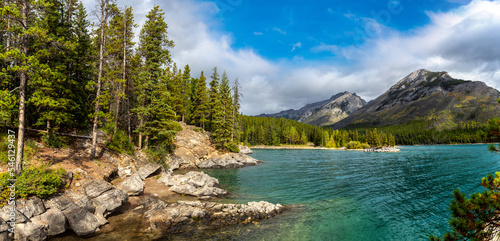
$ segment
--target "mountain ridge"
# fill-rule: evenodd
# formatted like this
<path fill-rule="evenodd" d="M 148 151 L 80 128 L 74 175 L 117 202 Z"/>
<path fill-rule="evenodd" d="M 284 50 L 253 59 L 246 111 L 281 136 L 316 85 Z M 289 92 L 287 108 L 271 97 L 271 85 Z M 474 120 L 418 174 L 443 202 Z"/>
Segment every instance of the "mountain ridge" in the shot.
<path fill-rule="evenodd" d="M 489 119 L 500 115 L 500 108 L 496 101 L 500 96 L 500 91 L 488 86 L 484 82 L 456 79 L 452 78 L 446 71 L 434 72 L 424 69 L 420 69 L 411 73 L 396 83 L 384 93 L 354 113 L 331 126 L 336 129 L 343 128 L 353 124 L 373 126 L 404 124 L 414 120 L 429 120 L 434 122 L 434 127 L 441 128 L 452 126 L 457 123 L 470 121 L 485 122 Z"/>
<path fill-rule="evenodd" d="M 260 117 L 281 117 L 298 121 L 303 123 L 321 126 L 326 126 L 331 125 L 345 118 L 366 104 L 366 101 L 354 93 L 343 91 L 345 92 L 340 92 L 334 95 L 329 99 L 308 104 L 297 110 L 291 109 L 272 114 L 265 114 L 257 115 Z"/>

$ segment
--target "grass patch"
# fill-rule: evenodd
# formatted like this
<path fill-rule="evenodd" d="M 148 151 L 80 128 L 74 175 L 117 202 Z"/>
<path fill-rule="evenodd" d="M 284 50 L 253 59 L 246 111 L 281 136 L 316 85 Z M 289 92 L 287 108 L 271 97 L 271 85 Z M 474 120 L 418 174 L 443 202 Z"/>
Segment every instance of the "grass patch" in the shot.
<path fill-rule="evenodd" d="M 29 196 L 35 196 L 41 198 L 47 197 L 57 192 L 62 186 L 64 176 L 66 172 L 63 168 L 55 169 L 48 169 L 48 165 L 41 165 L 36 167 L 32 166 L 25 167 L 20 176 L 16 177 L 17 181 L 15 184 L 16 191 L 15 189 L 16 198 L 25 198 Z M 11 183 L 9 173 L 2 173 L 0 176 L 0 185 L 2 189 L 2 192 L 0 196 L 0 206 L 6 203 L 10 195 L 10 191 L 8 187 Z"/>
<path fill-rule="evenodd" d="M 1 134 L 0 137 L 0 163 L 5 165 L 9 162 L 8 157 L 9 144 L 8 139 L 6 134 Z M 25 141 L 24 150 L 24 160 L 30 160 L 35 156 L 38 151 L 38 147 L 35 141 L 30 139 Z M 17 148 L 17 143 L 14 143 L 15 148 L 13 149 L 16 150 Z"/>

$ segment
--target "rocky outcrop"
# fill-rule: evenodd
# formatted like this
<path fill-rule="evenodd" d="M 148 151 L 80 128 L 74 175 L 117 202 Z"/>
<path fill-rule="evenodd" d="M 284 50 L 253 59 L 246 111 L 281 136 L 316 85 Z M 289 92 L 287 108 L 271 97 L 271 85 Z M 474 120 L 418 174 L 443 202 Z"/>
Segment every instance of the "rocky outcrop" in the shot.
<path fill-rule="evenodd" d="M 218 188 L 219 184 L 218 180 L 202 172 L 191 171 L 186 174 L 182 175 L 172 175 L 167 173 L 163 173 L 161 178 L 157 181 L 164 184 L 169 187 L 171 191 L 181 194 L 185 194 L 195 196 L 204 199 L 212 197 L 221 196 L 227 194 L 227 191 L 222 189 Z"/>
<path fill-rule="evenodd" d="M 289 110 L 274 114 L 262 114 L 258 116 L 265 117 L 269 116 L 274 117 L 281 117 L 290 119 L 309 124 L 320 126 L 325 126 L 334 124 L 350 115 L 365 105 L 367 104 L 363 99 L 355 94 L 347 92 L 341 92 L 331 97 L 330 99 L 305 105 L 305 106 L 298 110 Z"/>
<path fill-rule="evenodd" d="M 178 168 L 182 169 L 191 168 L 197 168 L 197 165 L 200 161 L 212 158 L 219 155 L 219 154 L 208 133 L 204 131 L 200 128 L 188 125 L 182 124 L 181 123 L 183 130 L 179 131 L 174 139 L 176 147 L 173 153 L 169 159 L 168 164 L 171 170 L 177 169 Z"/>
<path fill-rule="evenodd" d="M 238 147 L 240 151 L 239 153 L 242 154 L 252 154 L 253 152 L 248 146 L 238 145 Z"/>
<path fill-rule="evenodd" d="M 247 166 L 257 165 L 257 164 L 262 162 L 255 159 L 246 155 L 239 153 L 229 153 L 210 159 L 201 161 L 198 165 L 198 168 L 204 169 L 223 168 L 239 168 Z"/>
<path fill-rule="evenodd" d="M 78 236 L 86 236 L 94 234 L 102 224 L 108 223 L 105 218 L 119 207 L 128 201 L 128 196 L 126 192 L 116 188 L 105 181 L 96 179 L 84 181 L 80 193 L 74 191 L 66 190 L 65 192 L 44 200 L 35 197 L 27 200 L 16 200 L 16 217 L 14 240 L 46 240 L 48 237 L 60 234 L 69 229 L 73 230 Z M 0 225 L 0 240 L 13 240 L 7 229 L 4 225 Z M 9 210 L 12 206 L 6 205 L 0 211 L 0 216 L 1 220 L 9 220 Z"/>
<path fill-rule="evenodd" d="M 162 167 L 160 164 L 156 163 L 149 163 L 143 166 L 138 169 L 137 173 L 141 180 L 145 180 L 148 177 L 154 174 L 159 174 L 161 171 Z"/>
<path fill-rule="evenodd" d="M 400 149 L 398 149 L 395 147 L 377 147 L 375 148 L 371 148 L 365 149 L 362 151 L 367 152 L 380 152 L 385 153 L 400 152 Z"/>
<path fill-rule="evenodd" d="M 211 202 L 189 201 L 180 201 L 170 204 L 165 203 L 159 200 L 146 199 L 143 204 L 147 209 L 144 216 L 146 221 L 149 223 L 148 232 L 158 233 L 177 232 L 188 230 L 196 223 L 196 225 L 209 227 L 210 226 L 231 225 L 241 223 L 247 223 L 252 221 L 256 221 L 272 217 L 282 212 L 286 207 L 279 204 L 272 204 L 264 201 L 258 202 L 250 202 L 247 204 L 223 204 Z"/>
<path fill-rule="evenodd" d="M 181 169 L 194 169 L 199 168 L 203 169 L 214 168 L 239 168 L 252 165 L 256 165 L 259 161 L 245 155 L 247 153 L 252 153 L 249 147 L 240 146 L 240 153 L 230 153 L 222 154 L 217 151 L 214 144 L 212 144 L 209 134 L 205 132 L 201 129 L 193 126 L 182 124 L 183 130 L 178 133 L 175 138 L 175 143 L 176 147 L 173 154 L 169 158 L 168 163 L 170 170 Z"/>
<path fill-rule="evenodd" d="M 124 181 L 117 185 L 117 188 L 124 191 L 130 196 L 136 196 L 140 194 L 144 191 L 144 183 L 141 179 L 138 174 L 134 174 L 126 179 Z"/>

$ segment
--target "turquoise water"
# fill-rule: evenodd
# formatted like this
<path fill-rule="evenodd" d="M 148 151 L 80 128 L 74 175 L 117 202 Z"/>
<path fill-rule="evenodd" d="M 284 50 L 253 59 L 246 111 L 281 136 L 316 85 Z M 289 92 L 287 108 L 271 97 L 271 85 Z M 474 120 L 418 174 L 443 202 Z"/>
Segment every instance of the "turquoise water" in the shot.
<path fill-rule="evenodd" d="M 255 150 L 251 156 L 265 162 L 257 166 L 228 170 L 210 170 L 204 171 L 219 179 L 222 186 L 232 192 L 229 202 L 245 202 L 259 200 L 291 205 L 292 209 L 277 218 L 265 221 L 257 225 L 245 226 L 238 236 L 240 240 L 427 240 L 430 234 L 440 235 L 447 231 L 449 214 L 448 205 L 452 197 L 453 188 L 458 188 L 467 194 L 484 189 L 480 185 L 481 178 L 500 169 L 500 156 L 487 151 L 487 145 L 457 145 L 455 146 L 410 146 L 401 148 L 401 153 L 368 153 L 353 151 L 311 150 Z"/>

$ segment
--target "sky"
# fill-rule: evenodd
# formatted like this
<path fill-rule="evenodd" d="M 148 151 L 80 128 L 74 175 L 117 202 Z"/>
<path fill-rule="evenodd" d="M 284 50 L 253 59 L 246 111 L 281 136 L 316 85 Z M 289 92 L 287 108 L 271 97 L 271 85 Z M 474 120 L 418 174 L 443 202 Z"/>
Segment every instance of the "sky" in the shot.
<path fill-rule="evenodd" d="M 339 92 L 348 91 L 356 94 L 369 101 L 379 96 L 405 76 L 418 69 L 427 69 L 433 71 L 447 71 L 452 77 L 483 82 L 496 89 L 500 89 L 500 1 L 472 0 L 360 0 L 356 1 L 338 0 L 214 0 L 210 1 L 194 0 L 117 0 L 118 6 L 133 6 L 135 21 L 139 26 L 135 31 L 137 36 L 148 12 L 157 4 L 164 10 L 170 39 L 174 41 L 175 47 L 171 49 L 172 60 L 179 66 L 190 65 L 192 77 L 199 77 L 201 70 L 208 78 L 214 66 L 221 72 L 226 71 L 232 83 L 237 78 L 241 85 L 243 95 L 241 112 L 249 116 L 264 113 L 275 113 L 283 110 L 300 108 L 306 104 L 327 99 Z M 89 13 L 95 8 L 96 2 L 92 0 L 82 0 Z M 89 14 L 90 20 L 95 20 L 94 14 Z"/>

